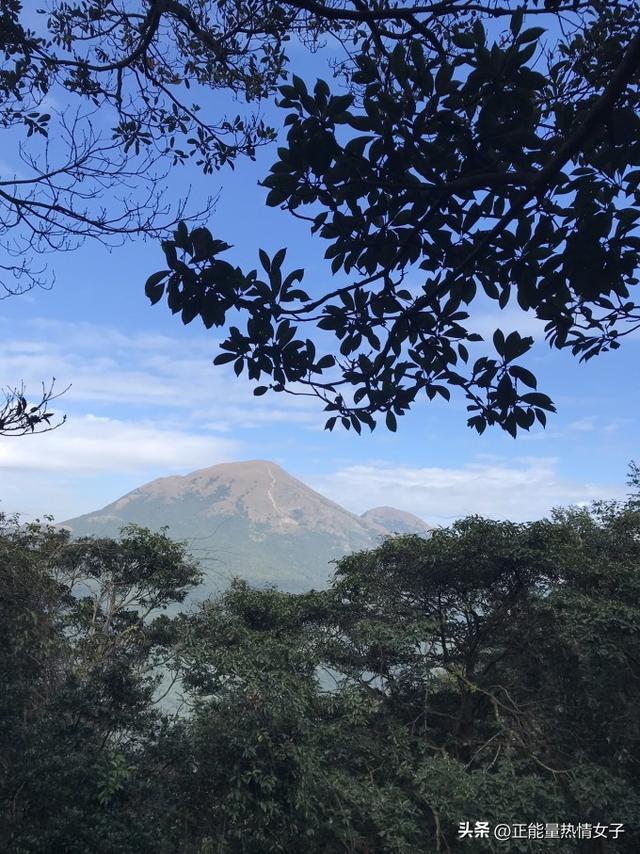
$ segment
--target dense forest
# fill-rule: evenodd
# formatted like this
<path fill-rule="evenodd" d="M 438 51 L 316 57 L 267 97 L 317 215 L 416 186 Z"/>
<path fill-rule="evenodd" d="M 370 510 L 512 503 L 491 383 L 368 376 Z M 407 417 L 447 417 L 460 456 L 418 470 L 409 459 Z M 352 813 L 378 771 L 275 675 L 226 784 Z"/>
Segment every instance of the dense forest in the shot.
<path fill-rule="evenodd" d="M 240 579 L 217 597 L 181 613 L 180 604 L 201 575 L 181 544 L 132 525 L 117 539 L 71 539 L 65 530 L 3 517 L 0 535 L 0 770 L 1 849 L 16 852 L 292 852 L 541 851 L 638 851 L 640 816 L 640 634 L 640 505 L 634 496 L 626 502 L 555 511 L 550 518 L 525 525 L 468 517 L 426 539 L 413 535 L 389 537 L 376 549 L 342 558 L 329 589 L 298 594 L 251 588 Z M 616 839 L 603 838 L 513 838 L 507 843 L 462 832 L 477 822 L 619 828 Z"/>

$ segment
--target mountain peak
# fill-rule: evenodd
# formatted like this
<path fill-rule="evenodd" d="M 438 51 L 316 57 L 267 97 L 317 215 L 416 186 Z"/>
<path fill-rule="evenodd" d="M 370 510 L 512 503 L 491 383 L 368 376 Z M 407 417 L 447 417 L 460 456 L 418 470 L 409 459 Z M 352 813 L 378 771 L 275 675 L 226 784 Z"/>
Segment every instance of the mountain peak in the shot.
<path fill-rule="evenodd" d="M 428 533 L 430 527 L 416 517 L 391 508 L 378 508 L 358 516 L 325 497 L 291 475 L 276 463 L 266 460 L 249 460 L 218 464 L 183 475 L 159 478 L 141 486 L 102 509 L 63 523 L 76 535 L 117 535 L 120 527 L 132 522 L 157 530 L 167 525 L 169 535 L 189 542 L 206 566 L 209 579 L 205 584 L 209 592 L 222 586 L 213 576 L 228 579 L 232 574 L 244 577 L 255 583 L 260 581 L 278 584 L 286 589 L 306 589 L 324 585 L 331 570 L 330 561 L 357 550 L 375 547 L 383 535 L 393 532 Z"/>
<path fill-rule="evenodd" d="M 274 462 L 262 459 L 255 459 L 253 460 L 226 462 L 217 464 L 197 470 L 184 477 L 189 477 L 214 471 L 218 471 L 222 472 L 226 471 L 231 473 L 235 472 L 239 474 L 264 473 L 270 471 L 277 471 L 286 476 L 290 476 L 281 466 Z"/>

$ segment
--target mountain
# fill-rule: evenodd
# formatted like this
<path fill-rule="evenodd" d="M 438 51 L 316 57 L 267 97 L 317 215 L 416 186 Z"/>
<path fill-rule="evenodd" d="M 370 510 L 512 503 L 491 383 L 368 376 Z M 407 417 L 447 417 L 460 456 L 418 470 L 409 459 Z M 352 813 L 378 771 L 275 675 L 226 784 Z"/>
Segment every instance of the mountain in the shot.
<path fill-rule="evenodd" d="M 410 513 L 390 507 L 382 506 L 368 510 L 359 517 L 366 521 L 377 525 L 388 532 L 400 534 L 416 533 L 426 536 L 434 529 L 421 519 Z"/>
<path fill-rule="evenodd" d="M 100 510 L 63 522 L 75 536 L 116 536 L 123 525 L 133 522 L 157 530 L 165 526 L 173 538 L 187 541 L 192 554 L 201 561 L 207 576 L 198 598 L 224 587 L 232 576 L 240 576 L 255 584 L 271 583 L 292 592 L 325 586 L 332 569 L 330 561 L 357 550 L 375 547 L 383 536 L 395 532 L 429 533 L 430 527 L 415 516 L 393 508 L 377 508 L 358 516 L 326 498 L 289 474 L 276 464 L 267 460 L 221 464 L 196 471 L 188 475 L 160 478 L 138 488 Z"/>

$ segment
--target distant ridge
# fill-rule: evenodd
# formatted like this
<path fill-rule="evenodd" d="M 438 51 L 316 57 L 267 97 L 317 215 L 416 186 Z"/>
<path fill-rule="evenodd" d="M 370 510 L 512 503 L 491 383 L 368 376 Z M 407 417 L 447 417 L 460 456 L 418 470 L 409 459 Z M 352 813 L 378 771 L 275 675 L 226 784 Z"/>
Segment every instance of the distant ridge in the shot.
<path fill-rule="evenodd" d="M 415 515 L 398 509 L 386 506 L 381 506 L 369 510 L 362 514 L 361 518 L 367 521 L 378 525 L 389 532 L 398 534 L 413 533 L 428 535 L 434 528 Z"/>
<path fill-rule="evenodd" d="M 395 508 L 379 507 L 358 516 L 318 493 L 274 463 L 262 459 L 242 462 L 225 463 L 198 470 L 184 476 L 163 477 L 141 486 L 101 509 L 64 522 L 74 535 L 116 536 L 123 525 L 133 522 L 158 530 L 167 525 L 169 535 L 188 542 L 194 556 L 200 559 L 207 576 L 198 597 L 203 597 L 227 584 L 231 577 L 240 576 L 255 584 L 274 584 L 284 589 L 294 591 L 325 586 L 332 569 L 330 562 L 351 552 L 376 546 L 382 537 L 391 533 L 427 533 L 432 529 L 422 519 Z"/>

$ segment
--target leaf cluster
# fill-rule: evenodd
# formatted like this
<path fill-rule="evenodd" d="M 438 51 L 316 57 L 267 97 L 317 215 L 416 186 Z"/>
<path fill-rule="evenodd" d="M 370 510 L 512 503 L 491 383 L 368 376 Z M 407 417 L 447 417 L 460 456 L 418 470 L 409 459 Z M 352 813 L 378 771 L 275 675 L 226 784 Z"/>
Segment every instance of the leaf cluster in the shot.
<path fill-rule="evenodd" d="M 323 79 L 311 88 L 297 75 L 279 89 L 288 135 L 266 180 L 267 202 L 309 222 L 312 233 L 328 244 L 324 254 L 337 285 L 316 285 L 310 294 L 279 292 L 278 283 L 291 281 L 281 270 L 283 249 L 271 259 L 260 252 L 263 269 L 274 278 L 252 292 L 247 287 L 228 304 L 246 320 L 246 331 L 230 330 L 220 362 L 233 361 L 239 374 L 245 366 L 252 380 L 266 372 L 274 382 L 259 389 L 308 394 L 323 400 L 330 430 L 337 423 L 357 431 L 383 417 L 389 429 L 419 400 L 460 395 L 466 400 L 469 426 L 480 432 L 496 424 L 514 436 L 556 410 L 529 368 L 519 362 L 535 343 L 532 337 L 497 327 L 489 353 L 474 325 L 478 307 L 494 304 L 498 311 L 514 305 L 538 319 L 548 344 L 585 360 L 620 346 L 620 338 L 639 328 L 640 316 L 633 294 L 639 265 L 640 167 L 638 104 L 639 41 L 634 28 L 636 3 L 577 7 L 566 37 L 554 34 L 555 21 L 540 27 L 537 8 L 515 10 L 505 31 L 497 31 L 489 6 L 472 17 L 454 5 L 435 44 L 417 33 L 419 14 L 401 33 L 372 29 L 354 48 L 348 91 L 337 92 Z M 199 292 L 218 285 L 215 271 L 192 268 L 187 261 L 186 274 Z M 327 352 L 320 361 L 315 354 L 322 341 Z"/>

